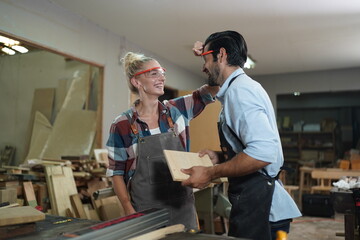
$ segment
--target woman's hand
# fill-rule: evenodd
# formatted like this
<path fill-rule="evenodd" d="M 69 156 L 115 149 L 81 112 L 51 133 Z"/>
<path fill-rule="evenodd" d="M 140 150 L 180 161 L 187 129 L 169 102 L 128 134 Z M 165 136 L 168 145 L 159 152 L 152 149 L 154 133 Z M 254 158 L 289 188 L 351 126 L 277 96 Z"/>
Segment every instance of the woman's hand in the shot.
<path fill-rule="evenodd" d="M 136 213 L 136 212 L 132 205 L 130 203 L 129 206 L 125 207 L 124 208 L 125 214 L 126 216 L 129 215 Z"/>
<path fill-rule="evenodd" d="M 201 55 L 203 52 L 203 43 L 199 41 L 197 41 L 194 43 L 194 47 L 192 49 L 195 56 L 201 56 Z"/>

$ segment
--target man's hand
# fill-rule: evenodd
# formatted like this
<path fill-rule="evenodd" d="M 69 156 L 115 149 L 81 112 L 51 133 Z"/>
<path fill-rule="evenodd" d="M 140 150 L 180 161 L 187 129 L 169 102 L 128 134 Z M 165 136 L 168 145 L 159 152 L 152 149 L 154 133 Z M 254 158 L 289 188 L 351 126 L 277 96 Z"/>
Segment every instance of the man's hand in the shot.
<path fill-rule="evenodd" d="M 199 151 L 199 157 L 202 157 L 207 154 L 211 160 L 214 165 L 219 163 L 219 159 L 217 153 L 211 150 L 207 149 L 202 149 L 204 150 Z"/>
<path fill-rule="evenodd" d="M 210 167 L 195 166 L 188 169 L 181 169 L 182 172 L 191 176 L 186 180 L 182 181 L 182 185 L 185 186 L 189 186 L 195 188 L 202 189 L 206 187 L 210 184 L 212 179 L 211 180 Z"/>
<path fill-rule="evenodd" d="M 196 41 L 194 44 L 194 45 L 193 49 L 192 49 L 195 56 L 201 56 L 201 55 L 203 52 L 203 43 L 199 41 Z"/>

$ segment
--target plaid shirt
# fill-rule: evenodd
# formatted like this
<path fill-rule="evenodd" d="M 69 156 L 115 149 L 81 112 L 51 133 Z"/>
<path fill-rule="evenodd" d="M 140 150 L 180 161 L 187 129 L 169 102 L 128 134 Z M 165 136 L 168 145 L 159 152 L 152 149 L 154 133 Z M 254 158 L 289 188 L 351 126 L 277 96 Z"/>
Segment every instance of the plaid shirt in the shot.
<path fill-rule="evenodd" d="M 116 117 L 110 128 L 110 134 L 106 146 L 109 153 L 109 167 L 107 170 L 107 176 L 119 175 L 123 175 L 126 182 L 133 175 L 136 168 L 137 150 L 138 137 L 142 137 L 151 135 L 147 124 L 139 119 L 134 105 L 128 110 L 117 117 Z M 180 97 L 167 101 L 159 102 L 158 105 L 160 115 L 159 120 L 159 128 L 162 133 L 171 131 L 170 127 L 167 120 L 167 113 L 169 112 L 174 125 L 174 130 L 179 137 L 182 144 L 188 152 L 190 147 L 189 125 L 189 121 L 201 113 L 207 104 L 214 102 L 214 99 L 204 86 L 202 87 L 192 93 L 192 94 Z M 126 115 L 127 113 L 139 132 L 138 136 L 134 135 L 131 129 L 131 125 Z"/>

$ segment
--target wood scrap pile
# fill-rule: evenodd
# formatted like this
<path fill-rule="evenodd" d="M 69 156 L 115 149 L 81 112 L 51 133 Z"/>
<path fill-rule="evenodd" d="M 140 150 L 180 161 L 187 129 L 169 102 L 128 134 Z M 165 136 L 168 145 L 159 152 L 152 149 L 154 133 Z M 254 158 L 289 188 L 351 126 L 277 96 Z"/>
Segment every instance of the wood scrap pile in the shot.
<path fill-rule="evenodd" d="M 31 162 L 28 168 L 24 167 L 7 167 L 3 168 L 3 173 L 0 177 L 0 204 L 12 204 L 27 205 L 40 209 L 45 213 L 49 213 L 55 215 L 96 220 L 107 220 L 118 217 L 124 216 L 124 211 L 117 197 L 114 195 L 99 199 L 94 199 L 94 192 L 103 189 L 111 188 L 111 180 L 105 176 L 106 166 L 106 160 L 101 158 L 95 159 L 83 155 L 81 156 L 63 156 L 61 160 L 49 159 L 44 159 L 39 161 Z"/>

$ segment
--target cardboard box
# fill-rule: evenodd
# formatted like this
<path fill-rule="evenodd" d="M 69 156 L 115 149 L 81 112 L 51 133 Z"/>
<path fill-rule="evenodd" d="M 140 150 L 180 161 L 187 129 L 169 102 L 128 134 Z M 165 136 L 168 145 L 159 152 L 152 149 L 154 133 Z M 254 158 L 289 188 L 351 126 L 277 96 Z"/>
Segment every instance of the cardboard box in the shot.
<path fill-rule="evenodd" d="M 360 161 L 360 154 L 356 154 L 354 153 L 350 155 L 350 161 Z"/>
<path fill-rule="evenodd" d="M 351 163 L 351 169 L 359 170 L 360 168 L 360 159 L 358 160 L 354 160 L 350 161 Z"/>
<path fill-rule="evenodd" d="M 340 160 L 339 163 L 339 168 L 345 170 L 349 170 L 350 168 L 350 161 L 348 160 Z"/>

